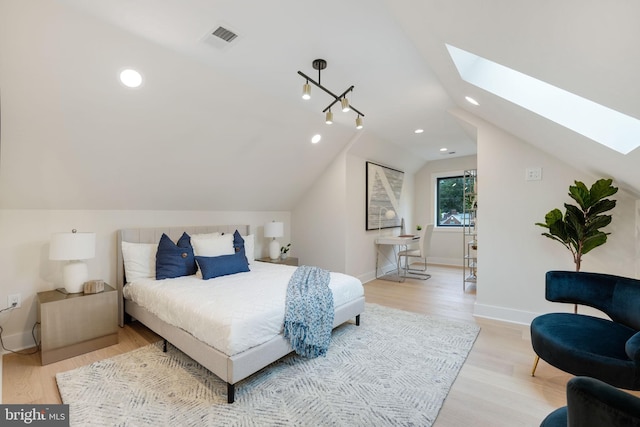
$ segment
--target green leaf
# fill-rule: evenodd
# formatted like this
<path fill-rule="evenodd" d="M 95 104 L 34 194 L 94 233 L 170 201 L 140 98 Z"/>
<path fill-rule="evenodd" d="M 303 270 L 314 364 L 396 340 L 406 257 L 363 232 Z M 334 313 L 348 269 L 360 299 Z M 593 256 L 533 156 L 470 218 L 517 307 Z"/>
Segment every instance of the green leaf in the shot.
<path fill-rule="evenodd" d="M 590 197 L 590 193 L 586 186 L 581 181 L 575 181 L 576 186 L 569 186 L 569 194 L 580 206 L 585 212 L 591 204 Z"/>
<path fill-rule="evenodd" d="M 542 233 L 542 235 L 547 237 L 551 239 L 559 242 L 565 246 L 565 247 L 569 248 L 568 243 L 559 238 L 548 233 Z"/>
<path fill-rule="evenodd" d="M 563 216 L 562 212 L 558 209 L 553 209 L 553 210 L 547 213 L 545 217 L 545 221 L 547 225 L 548 226 L 559 221 L 562 221 L 563 217 Z"/>
<path fill-rule="evenodd" d="M 556 236 L 561 240 L 564 242 L 568 242 L 568 234 L 567 232 L 565 223 L 561 220 L 559 220 L 549 225 L 549 230 L 550 234 Z"/>
<path fill-rule="evenodd" d="M 616 206 L 616 200 L 605 199 L 597 202 L 592 205 L 588 212 L 589 216 L 594 216 L 602 213 L 612 209 Z"/>
<path fill-rule="evenodd" d="M 590 192 L 590 197 L 593 202 L 595 202 L 612 195 L 618 191 L 617 187 L 612 186 L 612 179 L 600 179 L 591 186 Z"/>
<path fill-rule="evenodd" d="M 603 244 L 607 241 L 607 233 L 600 232 L 595 235 L 584 240 L 582 250 L 583 255 L 587 253 L 593 249 Z"/>
<path fill-rule="evenodd" d="M 595 231 L 596 232 L 601 228 L 603 228 L 611 223 L 613 217 L 609 215 L 601 215 L 591 219 L 589 223 L 586 227 L 589 231 L 588 235 L 592 235 Z"/>

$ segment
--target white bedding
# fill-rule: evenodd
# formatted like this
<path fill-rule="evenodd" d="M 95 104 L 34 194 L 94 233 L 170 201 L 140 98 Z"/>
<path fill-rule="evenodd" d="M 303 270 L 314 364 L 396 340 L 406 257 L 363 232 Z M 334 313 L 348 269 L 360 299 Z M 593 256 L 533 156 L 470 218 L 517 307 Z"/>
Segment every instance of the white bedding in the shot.
<path fill-rule="evenodd" d="M 125 298 L 132 300 L 166 322 L 187 331 L 200 340 L 226 354 L 231 356 L 268 341 L 282 332 L 284 317 L 286 292 L 289 279 L 297 267 L 259 262 L 251 262 L 251 271 L 205 280 L 197 275 L 157 281 L 153 279 L 139 279 L 126 285 L 123 290 Z M 339 273 L 331 272 L 330 287 L 333 294 L 335 307 L 362 296 L 364 292 L 361 282 L 354 277 Z"/>

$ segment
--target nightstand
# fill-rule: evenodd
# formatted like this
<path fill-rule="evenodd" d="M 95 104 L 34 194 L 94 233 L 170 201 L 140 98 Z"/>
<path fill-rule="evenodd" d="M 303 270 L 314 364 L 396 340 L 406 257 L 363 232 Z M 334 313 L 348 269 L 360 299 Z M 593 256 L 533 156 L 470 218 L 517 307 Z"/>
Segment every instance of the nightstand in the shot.
<path fill-rule="evenodd" d="M 268 257 L 257 259 L 256 260 L 256 261 L 272 263 L 276 264 L 280 264 L 294 266 L 298 266 L 299 261 L 297 257 L 292 257 L 290 256 L 283 260 L 279 258 L 275 260 L 272 260 L 272 259 Z"/>
<path fill-rule="evenodd" d="M 37 293 L 38 303 L 38 320 L 40 324 L 41 350 L 41 360 L 44 365 L 109 346 L 118 343 L 117 300 L 118 293 L 114 288 L 105 284 L 103 292 L 92 294 L 66 294 L 56 290 Z"/>

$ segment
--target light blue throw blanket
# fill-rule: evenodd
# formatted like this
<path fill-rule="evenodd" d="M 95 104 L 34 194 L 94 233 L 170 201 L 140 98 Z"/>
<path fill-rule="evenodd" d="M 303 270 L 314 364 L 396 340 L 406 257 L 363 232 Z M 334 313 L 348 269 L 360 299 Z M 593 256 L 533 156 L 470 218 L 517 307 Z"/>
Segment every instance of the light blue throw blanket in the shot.
<path fill-rule="evenodd" d="M 317 267 L 307 266 L 301 266 L 296 269 L 289 282 L 287 291 L 284 324 L 284 337 L 289 340 L 295 352 L 299 355 L 310 358 L 326 355 L 330 342 L 334 316 L 334 305 L 332 292 L 329 287 L 330 275 L 328 271 Z"/>

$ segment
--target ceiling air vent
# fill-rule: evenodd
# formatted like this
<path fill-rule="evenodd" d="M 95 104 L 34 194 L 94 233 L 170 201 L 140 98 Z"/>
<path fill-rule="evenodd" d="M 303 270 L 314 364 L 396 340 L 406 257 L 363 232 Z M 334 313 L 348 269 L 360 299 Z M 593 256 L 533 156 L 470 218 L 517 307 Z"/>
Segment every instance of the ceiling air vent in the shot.
<path fill-rule="evenodd" d="M 217 37 L 223 40 L 228 43 L 232 42 L 236 37 L 237 39 L 237 34 L 232 31 L 225 28 L 221 26 L 220 26 L 214 31 L 213 31 L 212 35 Z"/>

